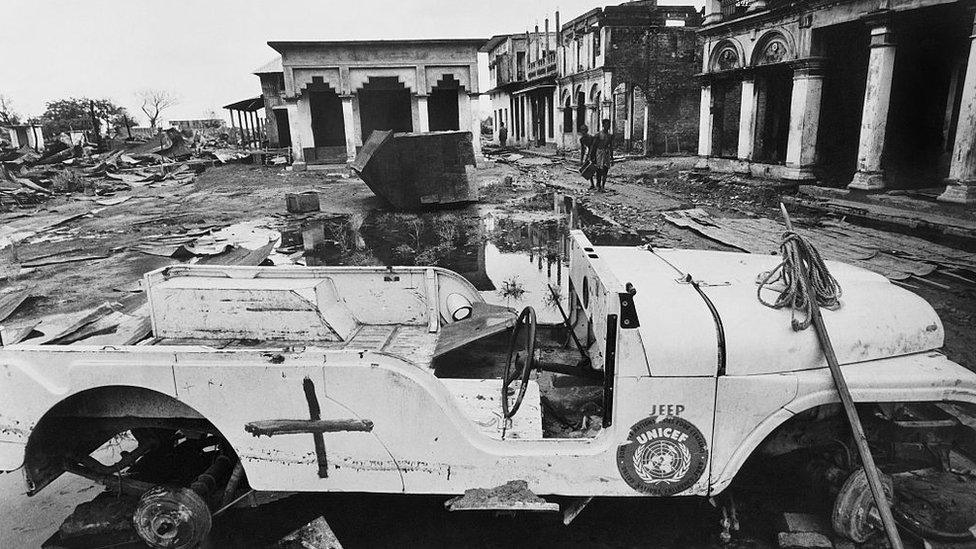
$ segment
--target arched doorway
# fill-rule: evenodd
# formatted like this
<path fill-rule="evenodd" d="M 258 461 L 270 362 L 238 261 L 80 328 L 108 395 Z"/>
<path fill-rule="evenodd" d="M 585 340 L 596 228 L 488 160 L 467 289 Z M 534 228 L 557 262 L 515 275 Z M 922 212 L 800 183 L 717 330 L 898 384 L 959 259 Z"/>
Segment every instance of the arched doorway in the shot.
<path fill-rule="evenodd" d="M 449 74 L 442 77 L 432 89 L 427 106 L 428 111 L 429 129 L 433 131 L 460 130 L 459 118 L 459 93 L 462 88 L 460 82 Z"/>
<path fill-rule="evenodd" d="M 573 120 L 573 110 L 571 104 L 571 99 L 568 94 L 564 99 L 563 120 L 563 133 L 571 133 L 574 131 Z"/>
<path fill-rule="evenodd" d="M 392 130 L 398 132 L 413 132 L 410 90 L 396 77 L 370 77 L 358 92 L 360 117 L 363 141 L 366 141 L 374 130 Z"/>
<path fill-rule="evenodd" d="M 593 129 L 593 133 L 595 133 L 601 129 L 602 129 L 602 122 L 603 116 L 601 104 L 602 102 L 602 95 L 600 91 L 597 91 L 593 97 L 593 104 L 595 105 L 594 114 Z"/>
<path fill-rule="evenodd" d="M 577 131 L 581 130 L 586 123 L 586 96 L 584 92 L 578 91 L 576 95 L 576 102 L 577 118 L 576 123 Z"/>
<path fill-rule="evenodd" d="M 345 132 L 341 101 L 335 89 L 323 81 L 322 77 L 313 77 L 312 81 L 306 88 L 308 96 L 311 122 L 314 143 L 314 147 L 345 147 Z"/>

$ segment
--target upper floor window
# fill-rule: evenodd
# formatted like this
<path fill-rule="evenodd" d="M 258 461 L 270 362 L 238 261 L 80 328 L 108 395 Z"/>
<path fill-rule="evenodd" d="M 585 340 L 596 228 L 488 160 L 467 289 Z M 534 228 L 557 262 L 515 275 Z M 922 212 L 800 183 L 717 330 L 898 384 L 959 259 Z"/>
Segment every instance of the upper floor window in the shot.
<path fill-rule="evenodd" d="M 601 51 L 601 29 L 597 28 L 593 33 L 593 66 L 596 66 L 596 58 L 600 55 Z"/>

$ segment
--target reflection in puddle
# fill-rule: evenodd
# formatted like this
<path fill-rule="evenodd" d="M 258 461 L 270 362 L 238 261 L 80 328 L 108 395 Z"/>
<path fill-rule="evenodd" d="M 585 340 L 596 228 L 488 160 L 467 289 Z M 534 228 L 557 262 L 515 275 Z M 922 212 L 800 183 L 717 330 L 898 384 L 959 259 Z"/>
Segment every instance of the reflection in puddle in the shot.
<path fill-rule="evenodd" d="M 435 265 L 458 272 L 472 283 L 488 302 L 520 309 L 526 306 L 534 306 L 540 323 L 557 323 L 563 321 L 550 285 L 566 307 L 568 292 L 568 231 L 581 226 L 578 208 L 572 196 L 547 193 L 531 198 L 529 211 L 510 212 L 473 206 L 464 209 L 416 214 L 410 213 L 375 211 L 364 218 L 355 216 L 308 217 L 283 232 L 283 246 L 304 251 L 305 263 L 311 265 Z"/>

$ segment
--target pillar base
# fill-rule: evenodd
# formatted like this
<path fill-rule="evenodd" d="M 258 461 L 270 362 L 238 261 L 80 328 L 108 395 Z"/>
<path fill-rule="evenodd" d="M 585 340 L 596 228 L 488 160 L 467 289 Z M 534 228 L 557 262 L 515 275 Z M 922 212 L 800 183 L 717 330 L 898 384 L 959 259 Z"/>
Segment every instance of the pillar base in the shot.
<path fill-rule="evenodd" d="M 702 21 L 702 26 L 713 25 L 711 24 L 716 24 L 722 21 L 722 17 L 721 13 L 712 13 L 705 15 Z"/>
<path fill-rule="evenodd" d="M 294 161 L 291 166 L 292 166 L 292 170 L 298 172 L 306 171 L 307 167 L 306 163 L 302 161 Z"/>
<path fill-rule="evenodd" d="M 946 187 L 945 191 L 937 197 L 937 201 L 962 204 L 976 204 L 976 180 L 966 181 L 962 182 L 949 180 Z"/>
<path fill-rule="evenodd" d="M 733 160 L 730 163 L 733 173 L 743 175 L 751 175 L 751 171 L 750 167 L 751 161 L 743 159 L 739 159 Z"/>
<path fill-rule="evenodd" d="M 783 170 L 781 177 L 781 179 L 792 182 L 813 181 L 817 179 L 813 171 L 813 166 L 794 166 L 786 165 Z"/>
<path fill-rule="evenodd" d="M 710 169 L 709 162 L 709 158 L 705 156 L 700 156 L 697 161 L 693 169 L 696 171 L 707 171 Z"/>
<path fill-rule="evenodd" d="M 867 172 L 857 171 L 854 176 L 851 183 L 846 187 L 849 189 L 869 191 L 876 191 L 886 189 L 886 184 L 883 172 Z"/>

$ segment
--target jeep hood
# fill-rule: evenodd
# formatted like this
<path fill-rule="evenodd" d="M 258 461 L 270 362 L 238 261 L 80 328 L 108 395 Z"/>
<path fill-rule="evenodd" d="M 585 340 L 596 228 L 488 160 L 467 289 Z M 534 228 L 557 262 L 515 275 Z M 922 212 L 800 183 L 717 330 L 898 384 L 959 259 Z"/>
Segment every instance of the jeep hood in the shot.
<path fill-rule="evenodd" d="M 621 285 L 631 282 L 637 291 L 634 299 L 650 376 L 714 376 L 724 359 L 724 375 L 750 375 L 804 370 L 827 367 L 813 327 L 795 333 L 791 326 L 791 310 L 767 308 L 757 300 L 757 276 L 779 265 L 779 256 L 696 250 L 657 249 L 653 251 L 635 247 L 596 247 L 599 256 Z M 850 265 L 828 261 L 828 268 L 842 287 L 841 309 L 823 311 L 823 317 L 841 365 L 916 353 L 942 348 L 944 337 L 942 324 L 932 307 L 918 296 L 889 282 L 885 277 Z M 701 293 L 682 279 L 685 273 L 698 282 Z M 773 301 L 777 293 L 764 290 L 767 301 Z"/>
<path fill-rule="evenodd" d="M 740 253 L 689 250 L 659 250 L 654 254 L 700 283 L 701 290 L 716 309 L 724 332 L 726 375 L 743 375 L 782 372 L 826 367 L 814 327 L 795 333 L 791 326 L 791 310 L 766 308 L 757 298 L 757 277 L 780 263 L 780 257 Z M 941 348 L 945 339 L 942 324 L 932 307 L 920 297 L 891 283 L 881 275 L 842 263 L 827 261 L 828 268 L 842 288 L 841 307 L 836 310 L 822 310 L 823 318 L 840 364 L 847 364 L 920 352 Z M 777 294 L 773 290 L 763 291 L 767 301 L 773 301 Z"/>

